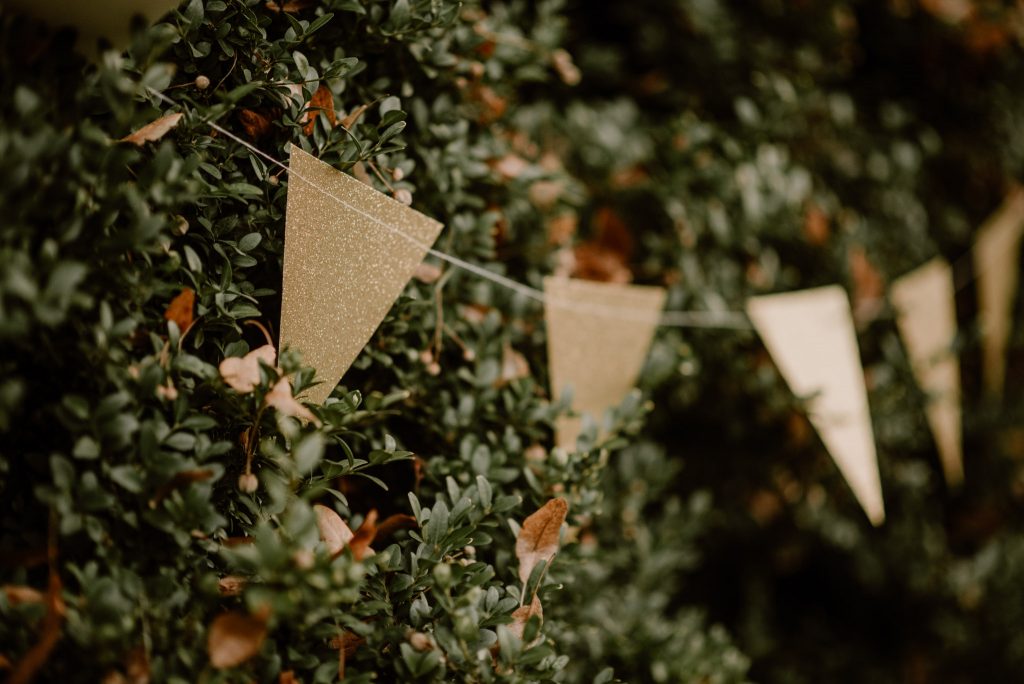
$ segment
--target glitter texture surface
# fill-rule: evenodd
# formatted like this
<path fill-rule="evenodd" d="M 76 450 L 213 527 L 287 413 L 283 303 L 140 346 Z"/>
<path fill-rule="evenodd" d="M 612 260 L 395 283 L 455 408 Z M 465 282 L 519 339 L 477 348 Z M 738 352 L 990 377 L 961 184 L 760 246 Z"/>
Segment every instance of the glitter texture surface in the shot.
<path fill-rule="evenodd" d="M 549 277 L 544 280 L 549 363 L 553 396 L 557 398 L 571 386 L 573 394 L 573 409 L 582 414 L 588 414 L 600 424 L 607 409 L 618 405 L 635 385 L 645 360 L 665 302 L 666 292 L 662 288 Z M 573 450 L 582 425 L 580 417 L 563 417 L 557 423 L 556 445 Z M 620 307 L 631 312 L 631 320 L 624 322 L 615 310 Z"/>
<path fill-rule="evenodd" d="M 303 400 L 322 404 L 373 334 L 425 255 L 424 245 L 432 245 L 443 227 L 440 223 L 396 201 L 292 145 L 287 203 L 282 295 L 281 344 L 301 351 L 305 364 L 315 367 L 320 384 L 305 391 Z M 384 226 L 413 237 L 421 245 L 416 245 Z"/>

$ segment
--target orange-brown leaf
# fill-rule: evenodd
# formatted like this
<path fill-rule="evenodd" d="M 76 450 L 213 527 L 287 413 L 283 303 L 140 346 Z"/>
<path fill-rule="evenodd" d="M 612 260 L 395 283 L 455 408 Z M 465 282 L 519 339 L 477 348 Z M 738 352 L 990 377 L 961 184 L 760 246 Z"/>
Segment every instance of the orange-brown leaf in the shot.
<path fill-rule="evenodd" d="M 164 313 L 164 318 L 169 321 L 173 321 L 177 324 L 179 331 L 184 332 L 190 327 L 193 321 L 193 313 L 195 298 L 195 292 L 190 288 L 186 287 L 171 301 Z"/>
<path fill-rule="evenodd" d="M 243 577 L 235 575 L 228 575 L 218 580 L 218 587 L 220 595 L 225 596 L 237 596 L 241 594 L 247 584 L 248 580 Z"/>
<path fill-rule="evenodd" d="M 254 140 L 261 138 L 271 132 L 271 120 L 265 115 L 252 109 L 241 109 L 238 114 L 239 121 L 248 137 Z"/>
<path fill-rule="evenodd" d="M 3 591 L 6 596 L 8 603 L 14 606 L 25 604 L 43 603 L 46 597 L 44 593 L 32 587 L 20 585 L 3 585 Z"/>
<path fill-rule="evenodd" d="M 278 684 L 301 684 L 300 680 L 296 677 L 293 670 L 288 670 L 280 672 Z"/>
<path fill-rule="evenodd" d="M 318 504 L 313 507 L 316 514 L 318 528 L 321 539 L 325 544 L 332 556 L 341 553 L 345 547 L 353 538 L 354 534 L 349 527 L 334 510 L 322 505 Z"/>
<path fill-rule="evenodd" d="M 362 104 L 342 119 L 340 125 L 347 130 L 352 128 L 369 106 L 369 104 Z"/>
<path fill-rule="evenodd" d="M 279 2 L 276 0 L 268 0 L 264 6 L 269 10 L 278 13 L 284 12 L 287 13 L 297 13 L 312 6 L 312 0 L 283 0 Z"/>
<path fill-rule="evenodd" d="M 55 550 L 51 550 L 51 569 L 46 597 L 46 613 L 41 622 L 39 635 L 36 642 L 21 658 L 16 664 L 6 682 L 8 684 L 27 684 L 33 680 L 37 672 L 46 662 L 50 654 L 60 638 L 66 609 L 62 594 L 62 583 L 56 571 L 52 569 L 52 562 L 56 554 Z"/>
<path fill-rule="evenodd" d="M 523 638 L 525 628 L 530 618 L 536 615 L 543 621 L 543 610 L 538 596 L 535 593 L 530 605 L 519 606 L 512 614 L 513 622 L 508 625 L 508 629 L 520 639 Z"/>
<path fill-rule="evenodd" d="M 306 135 L 312 135 L 316 119 L 322 111 L 325 114 L 332 127 L 336 124 L 336 117 L 334 105 L 333 93 L 325 84 L 321 84 L 315 92 L 307 106 L 307 111 L 305 119 L 306 123 L 303 130 Z"/>
<path fill-rule="evenodd" d="M 415 517 L 407 514 L 393 514 L 384 520 L 377 526 L 375 539 L 383 539 L 402 529 L 414 529 L 418 527 L 418 523 Z"/>
<path fill-rule="evenodd" d="M 540 561 L 550 561 L 558 551 L 561 526 L 565 521 L 568 510 L 568 504 L 564 498 L 557 498 L 549 501 L 524 521 L 516 543 L 516 555 L 520 563 L 519 576 L 524 585 L 528 580 L 531 573 Z"/>
<path fill-rule="evenodd" d="M 266 615 L 255 615 L 237 612 L 227 612 L 216 617 L 209 628 L 207 645 L 210 661 L 214 668 L 223 669 L 237 666 L 249 660 L 258 653 L 267 635 L 267 622 Z"/>
<path fill-rule="evenodd" d="M 219 371 L 222 378 L 230 387 L 243 394 L 253 391 L 260 382 L 260 361 L 273 367 L 276 362 L 276 349 L 268 343 L 250 352 L 243 357 L 227 357 L 219 364 Z"/>
<path fill-rule="evenodd" d="M 370 555 L 374 555 L 374 551 L 370 546 L 376 537 L 377 531 L 377 527 L 376 522 L 379 515 L 375 509 L 368 513 L 348 544 L 356 560 L 361 560 Z"/>
<path fill-rule="evenodd" d="M 177 125 L 184 114 L 178 112 L 161 117 L 126 136 L 118 141 L 142 146 L 147 142 L 154 142 L 159 140 L 167 133 Z"/>
<path fill-rule="evenodd" d="M 503 348 L 501 371 L 499 377 L 495 383 L 495 387 L 501 387 L 518 379 L 525 378 L 530 376 L 530 370 L 528 362 L 523 355 L 514 349 L 510 344 L 506 343 Z"/>

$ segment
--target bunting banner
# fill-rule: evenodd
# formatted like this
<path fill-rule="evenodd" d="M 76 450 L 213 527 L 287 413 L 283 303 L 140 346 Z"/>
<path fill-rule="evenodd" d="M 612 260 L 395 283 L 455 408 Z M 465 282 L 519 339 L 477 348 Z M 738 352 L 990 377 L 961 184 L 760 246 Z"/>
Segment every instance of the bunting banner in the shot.
<path fill-rule="evenodd" d="M 132 22 L 140 15 L 149 25 L 181 4 L 180 0 L 90 0 L 86 2 L 69 2 L 65 0 L 4 0 L 16 10 L 36 17 L 54 28 L 69 26 L 75 28 L 78 34 L 75 48 L 86 56 L 95 56 L 97 41 L 103 39 L 120 51 L 130 43 Z"/>
<path fill-rule="evenodd" d="M 872 524 L 879 525 L 884 521 L 885 513 L 864 376 L 849 301 L 844 290 L 837 285 L 808 290 L 750 298 L 747 303 L 747 313 L 782 375 L 795 395 L 805 399 L 809 418 Z"/>
<path fill-rule="evenodd" d="M 545 313 L 552 397 L 561 397 L 567 390 L 572 392 L 572 407 L 577 413 L 589 415 L 601 425 L 605 411 L 620 404 L 635 385 L 657 327 L 666 296 L 664 288 L 549 277 L 544 279 Z M 556 425 L 556 445 L 573 451 L 582 426 L 582 417 L 562 417 Z M 629 321 L 623 321 L 623 311 L 630 312 Z"/>
<path fill-rule="evenodd" d="M 1006 349 L 1012 327 L 1012 312 L 1019 279 L 1018 268 L 1022 234 L 1024 234 L 1024 187 L 1017 186 L 1009 194 L 1001 206 L 978 231 L 973 251 L 974 271 L 978 279 L 979 316 L 983 348 L 983 375 L 986 390 L 989 396 L 1002 397 L 1006 368 Z"/>
<path fill-rule="evenodd" d="M 937 258 L 893 282 L 890 293 L 891 300 L 897 312 L 896 321 L 918 384 L 927 396 L 926 416 L 937 446 L 945 479 L 950 488 L 959 486 L 963 479 L 962 427 L 960 365 L 952 347 L 957 334 L 957 326 L 952 267 L 943 258 Z"/>
<path fill-rule="evenodd" d="M 315 368 L 321 383 L 307 390 L 303 399 L 316 403 L 323 403 L 377 328 L 444 227 L 440 223 L 400 203 L 293 146 L 290 153 L 282 290 L 281 347 L 288 345 L 302 352 L 304 363 Z"/>

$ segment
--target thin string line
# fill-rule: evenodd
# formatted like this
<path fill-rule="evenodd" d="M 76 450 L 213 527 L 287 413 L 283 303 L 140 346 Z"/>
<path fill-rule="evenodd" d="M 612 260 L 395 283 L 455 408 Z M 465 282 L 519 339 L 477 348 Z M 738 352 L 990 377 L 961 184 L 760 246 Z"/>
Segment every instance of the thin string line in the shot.
<path fill-rule="evenodd" d="M 215 130 L 286 172 L 290 178 L 297 178 L 325 196 L 405 240 L 422 251 L 457 268 L 467 271 L 512 291 L 548 306 L 571 309 L 617 319 L 657 325 L 662 327 L 695 328 L 752 329 L 753 327 L 744 313 L 739 311 L 710 311 L 690 310 L 661 311 L 655 316 L 632 308 L 573 301 L 554 297 L 543 291 L 453 255 L 443 252 L 366 212 L 328 191 L 279 160 L 211 120 L 205 122 Z M 162 93 L 150 88 L 149 92 L 170 105 L 181 105 Z"/>

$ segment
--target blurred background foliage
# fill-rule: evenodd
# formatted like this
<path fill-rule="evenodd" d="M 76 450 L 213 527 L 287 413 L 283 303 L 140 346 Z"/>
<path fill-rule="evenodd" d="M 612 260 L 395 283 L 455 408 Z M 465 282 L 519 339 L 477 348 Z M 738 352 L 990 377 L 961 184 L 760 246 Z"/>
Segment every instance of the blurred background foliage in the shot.
<path fill-rule="evenodd" d="M 628 3 L 399 0 L 189 0 L 118 52 L 88 62 L 72 52 L 70 38 L 0 9 L 0 345 L 0 666 L 15 672 L 43 648 L 39 680 L 170 681 L 303 681 L 820 682 L 965 682 L 1015 679 L 1024 661 L 1020 629 L 1024 436 L 1020 384 L 1024 330 L 1014 330 L 1005 400 L 984 399 L 968 250 L 974 232 L 1023 172 L 1024 10 L 1019 3 L 960 0 L 634 0 Z M 670 309 L 738 310 L 748 295 L 839 282 L 851 292 L 871 398 L 889 521 L 872 529 L 752 332 L 666 329 L 657 335 L 637 395 L 609 416 L 614 429 L 600 443 L 588 432 L 575 454 L 551 449 L 551 421 L 565 406 L 548 396 L 542 311 L 534 303 L 439 263 L 421 270 L 311 425 L 260 408 L 278 373 L 267 366 L 254 393 L 241 394 L 224 385 L 216 366 L 266 343 L 257 321 L 276 343 L 287 174 L 209 126 L 212 120 L 280 160 L 292 143 L 446 224 L 436 247 L 537 286 L 548 273 L 668 286 Z M 957 266 L 965 397 L 965 488 L 947 492 L 885 293 L 885 284 L 939 253 Z M 562 551 L 544 576 L 522 588 L 517 578 L 513 539 L 522 520 L 553 495 L 571 503 Z M 356 529 L 371 513 L 414 515 L 420 527 L 379 536 L 374 557 L 330 556 L 317 542 L 315 503 L 331 506 Z M 257 653 L 236 668 L 211 664 L 211 625 L 226 610 L 243 622 Z M 517 640 L 503 626 L 531 586 L 539 584 L 545 619 Z M 137 146 L 116 140 L 172 111 L 185 115 L 163 138 Z M 184 286 L 195 291 L 195 323 L 185 332 L 163 314 Z M 300 391 L 313 377 L 286 349 L 278 362 Z"/>

